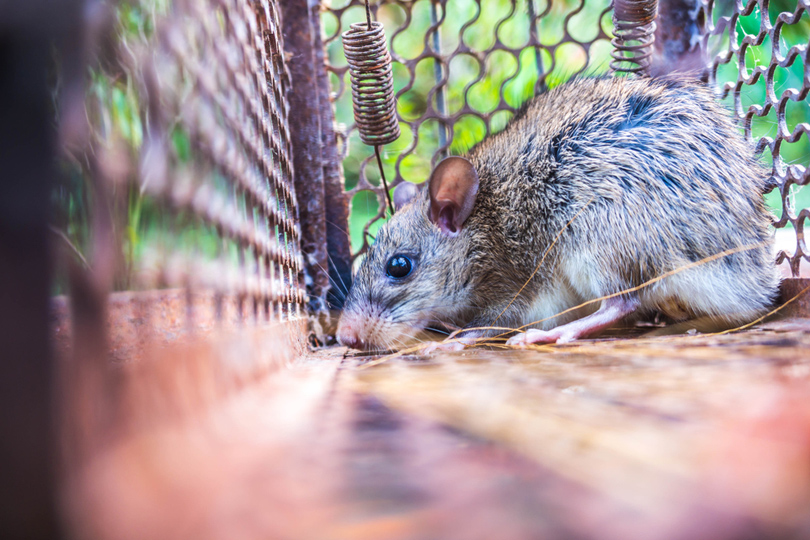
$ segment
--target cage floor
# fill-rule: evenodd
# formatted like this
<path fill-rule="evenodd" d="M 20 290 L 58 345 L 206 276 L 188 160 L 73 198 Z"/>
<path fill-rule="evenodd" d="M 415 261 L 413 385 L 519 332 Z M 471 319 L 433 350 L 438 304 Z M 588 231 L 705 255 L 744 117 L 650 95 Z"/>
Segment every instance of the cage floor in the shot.
<path fill-rule="evenodd" d="M 746 538 L 809 537 L 810 521 L 810 319 L 779 321 L 736 334 L 600 340 L 521 351 L 474 350 L 423 357 L 380 358 L 353 356 L 337 347 L 312 354 L 237 394 L 193 424 L 171 424 L 119 442 L 90 464 L 77 485 L 77 526 L 88 538 L 229 538 L 359 539 L 690 538 Z"/>

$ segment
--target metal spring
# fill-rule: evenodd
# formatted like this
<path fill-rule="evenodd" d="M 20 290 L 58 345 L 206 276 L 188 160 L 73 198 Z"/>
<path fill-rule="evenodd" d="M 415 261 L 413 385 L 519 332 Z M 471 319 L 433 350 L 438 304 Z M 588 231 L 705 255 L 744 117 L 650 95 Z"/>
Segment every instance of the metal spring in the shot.
<path fill-rule="evenodd" d="M 615 72 L 646 74 L 651 63 L 656 26 L 655 20 L 658 14 L 658 0 L 614 0 L 614 37 L 611 42 L 614 48 L 611 54 L 613 58 L 610 65 L 611 69 Z"/>
<path fill-rule="evenodd" d="M 391 57 L 387 47 L 382 23 L 370 22 L 371 30 L 368 22 L 350 24 L 350 29 L 342 34 L 344 51 L 349 67 L 354 108 L 354 115 L 361 139 L 366 144 L 374 147 L 395 141 L 401 134 L 396 113 L 396 102 L 394 93 Z"/>

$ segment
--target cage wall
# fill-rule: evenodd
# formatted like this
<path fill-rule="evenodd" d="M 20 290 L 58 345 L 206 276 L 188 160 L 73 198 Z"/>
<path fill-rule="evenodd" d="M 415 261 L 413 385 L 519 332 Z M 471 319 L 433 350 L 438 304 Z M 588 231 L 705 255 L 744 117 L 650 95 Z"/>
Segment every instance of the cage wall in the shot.
<path fill-rule="evenodd" d="M 210 293 L 219 312 L 223 301 L 232 300 L 245 310 L 275 320 L 298 315 L 305 296 L 300 281 L 302 261 L 289 120 L 290 75 L 283 60 L 283 42 L 276 2 L 156 1 L 121 5 L 108 31 L 119 41 L 110 56 L 94 67 L 86 104 L 90 133 L 85 145 L 70 154 L 69 181 L 60 187 L 61 217 L 65 240 L 71 241 L 86 265 L 107 264 L 114 288 L 126 290 L 186 288 Z M 88 261 L 81 251 L 92 252 L 93 261 Z"/>
<path fill-rule="evenodd" d="M 747 138 L 762 154 L 762 159 L 771 165 L 770 184 L 775 191 L 767 198 L 776 215 L 774 226 L 782 231 L 776 263 L 788 262 L 793 277 L 810 272 L 810 256 L 804 235 L 804 228 L 810 216 L 810 151 L 810 45 L 810 3 L 805 0 L 768 1 L 762 0 L 723 2 L 701 0 L 694 15 L 700 30 L 700 47 L 705 59 L 708 83 L 717 88 L 718 96 L 732 110 Z"/>
<path fill-rule="evenodd" d="M 297 359 L 304 351 L 307 332 L 307 286 L 312 286 L 303 250 L 312 220 L 301 202 L 300 148 L 309 143 L 292 94 L 300 73 L 290 69 L 291 46 L 317 51 L 310 38 L 299 44 L 280 22 L 295 19 L 291 7 L 275 0 L 145 0 L 114 5 L 95 4 L 78 18 L 88 46 L 74 50 L 58 49 L 56 87 L 62 175 L 52 194 L 57 216 L 50 228 L 60 267 L 54 296 L 49 321 L 56 357 L 61 438 L 60 455 L 66 471 L 73 471 L 113 441 L 181 415 L 199 415 L 217 400 Z M 299 17 L 308 24 L 310 13 Z"/>

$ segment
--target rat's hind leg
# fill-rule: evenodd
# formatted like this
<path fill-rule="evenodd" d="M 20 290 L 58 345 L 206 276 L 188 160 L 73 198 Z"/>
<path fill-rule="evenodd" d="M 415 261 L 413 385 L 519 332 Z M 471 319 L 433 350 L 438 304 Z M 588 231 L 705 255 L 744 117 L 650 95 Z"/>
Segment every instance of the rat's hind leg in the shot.
<path fill-rule="evenodd" d="M 633 312 L 638 308 L 640 303 L 636 296 L 630 297 L 615 297 L 604 300 L 597 311 L 585 317 L 557 327 L 547 330 L 530 329 L 525 333 L 514 336 L 507 341 L 507 345 L 519 346 L 536 343 L 566 343 L 602 330 L 612 325 Z"/>

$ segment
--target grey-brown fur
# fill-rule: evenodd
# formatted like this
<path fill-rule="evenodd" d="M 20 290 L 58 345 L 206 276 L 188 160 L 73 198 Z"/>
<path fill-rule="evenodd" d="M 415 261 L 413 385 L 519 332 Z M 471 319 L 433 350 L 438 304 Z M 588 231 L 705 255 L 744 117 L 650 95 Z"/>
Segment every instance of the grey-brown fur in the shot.
<path fill-rule="evenodd" d="M 534 277 L 497 322 L 498 326 L 517 327 L 584 301 L 635 287 L 650 279 L 731 248 L 760 244 L 758 248 L 731 255 L 663 280 L 639 293 L 642 309 L 659 310 L 677 318 L 708 316 L 729 324 L 749 320 L 772 304 L 779 283 L 771 252 L 770 218 L 761 196 L 767 174 L 726 113 L 703 85 L 685 80 L 603 78 L 574 80 L 533 99 L 501 133 L 488 137 L 466 156 L 478 172 L 480 184 L 474 208 L 458 236 L 448 237 L 427 219 L 429 199 L 425 189 L 382 228 L 357 274 L 340 324 L 362 326 L 364 343 L 381 348 L 402 345 L 432 320 L 464 327 L 491 325 L 524 285 L 558 232 L 582 209 L 581 213 L 565 230 Z M 413 255 L 416 265 L 410 277 L 398 283 L 385 275 L 385 263 L 395 252 Z M 572 316 L 547 320 L 542 328 L 570 320 Z M 544 312 L 542 298 L 555 298 Z"/>

